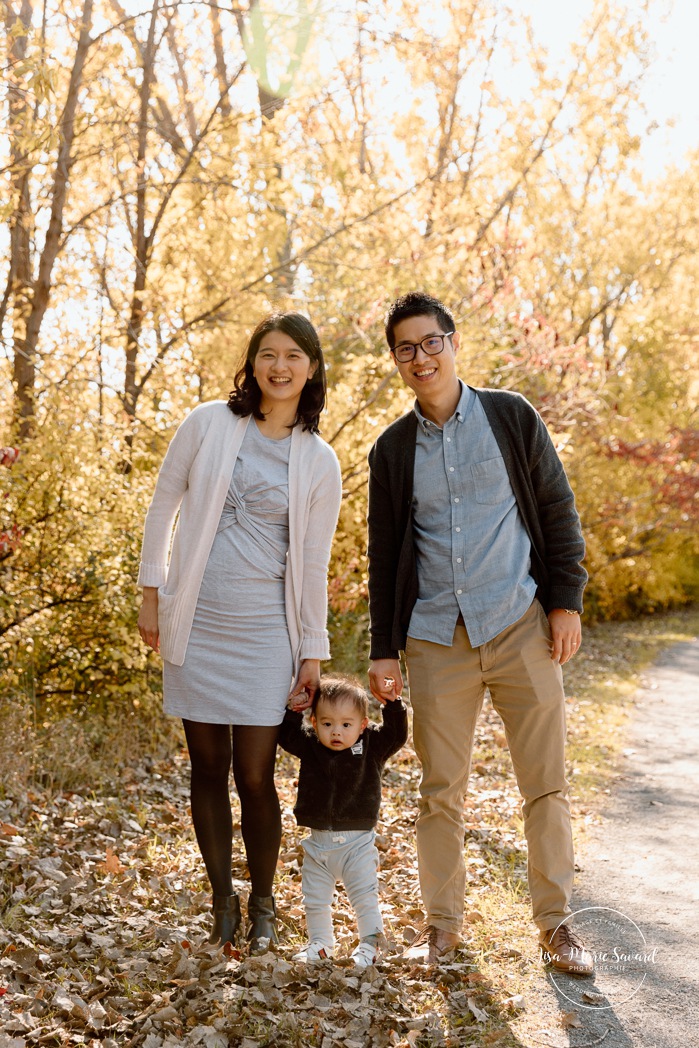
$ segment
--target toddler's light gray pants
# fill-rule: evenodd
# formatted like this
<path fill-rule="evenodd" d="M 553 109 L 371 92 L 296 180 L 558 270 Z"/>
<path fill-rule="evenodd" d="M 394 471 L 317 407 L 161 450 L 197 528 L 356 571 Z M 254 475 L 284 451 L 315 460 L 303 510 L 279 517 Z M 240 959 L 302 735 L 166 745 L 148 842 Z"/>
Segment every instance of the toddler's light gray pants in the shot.
<path fill-rule="evenodd" d="M 309 837 L 301 841 L 305 854 L 302 871 L 302 886 L 309 941 L 319 940 L 329 947 L 333 946 L 332 902 L 336 883 L 342 882 L 357 918 L 359 939 L 384 931 L 378 904 L 378 874 L 379 856 L 375 845 L 375 829 L 356 831 L 328 831 L 311 829 Z"/>

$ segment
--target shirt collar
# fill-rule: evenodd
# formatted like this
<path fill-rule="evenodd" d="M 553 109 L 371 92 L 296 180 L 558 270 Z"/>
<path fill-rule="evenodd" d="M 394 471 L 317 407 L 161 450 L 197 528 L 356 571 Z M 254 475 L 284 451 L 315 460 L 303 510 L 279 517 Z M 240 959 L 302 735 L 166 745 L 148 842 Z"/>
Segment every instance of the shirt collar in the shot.
<path fill-rule="evenodd" d="M 455 419 L 459 423 L 463 422 L 471 409 L 475 395 L 473 390 L 460 379 L 458 379 L 461 392 L 460 397 L 455 412 L 445 425 L 447 425 Z M 424 417 L 419 407 L 419 403 L 416 399 L 413 409 L 417 417 L 419 425 L 425 433 L 433 433 L 436 431 L 441 431 L 439 427 Z"/>

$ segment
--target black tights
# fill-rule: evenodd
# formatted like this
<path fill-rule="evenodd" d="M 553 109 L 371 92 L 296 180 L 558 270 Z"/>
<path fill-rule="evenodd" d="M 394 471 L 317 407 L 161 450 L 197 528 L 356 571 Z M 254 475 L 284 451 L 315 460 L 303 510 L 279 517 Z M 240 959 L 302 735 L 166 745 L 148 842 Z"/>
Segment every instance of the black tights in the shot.
<path fill-rule="evenodd" d="M 251 893 L 265 897 L 271 895 L 281 841 L 281 812 L 274 780 L 275 757 L 279 727 L 233 726 L 183 721 L 191 763 L 191 806 L 194 829 L 214 895 L 232 895 L 232 819 L 229 786 L 229 772 L 232 764 L 235 784 L 241 807 L 241 827 L 251 881 Z"/>

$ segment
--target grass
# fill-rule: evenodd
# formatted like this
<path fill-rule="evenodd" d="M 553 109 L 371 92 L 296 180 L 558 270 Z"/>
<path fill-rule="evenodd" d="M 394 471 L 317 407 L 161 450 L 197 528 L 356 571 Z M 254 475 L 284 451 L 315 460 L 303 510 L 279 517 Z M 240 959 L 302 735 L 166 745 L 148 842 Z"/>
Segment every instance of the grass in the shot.
<path fill-rule="evenodd" d="M 574 792 L 581 802 L 591 802 L 596 794 L 610 789 L 618 773 L 618 762 L 624 747 L 624 726 L 632 708 L 632 699 L 643 673 L 663 651 L 675 644 L 688 641 L 699 634 L 699 607 L 685 611 L 621 623 L 604 623 L 584 631 L 582 651 L 565 669 L 565 680 L 569 711 L 568 759 L 574 774 Z"/>

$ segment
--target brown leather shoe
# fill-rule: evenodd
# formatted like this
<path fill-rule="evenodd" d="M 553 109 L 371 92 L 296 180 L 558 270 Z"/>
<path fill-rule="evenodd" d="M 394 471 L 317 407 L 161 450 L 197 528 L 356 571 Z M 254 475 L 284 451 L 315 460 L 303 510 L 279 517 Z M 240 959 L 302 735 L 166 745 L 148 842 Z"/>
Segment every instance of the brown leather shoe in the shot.
<path fill-rule="evenodd" d="M 456 949 L 460 943 L 460 936 L 455 933 L 449 932 L 428 924 L 416 937 L 410 945 L 403 953 L 403 958 L 433 964 L 437 963 L 448 954 Z"/>
<path fill-rule="evenodd" d="M 592 955 L 585 947 L 583 942 L 565 923 L 556 928 L 540 932 L 539 943 L 544 962 L 559 971 L 569 974 L 588 976 L 594 974 L 594 963 Z"/>

